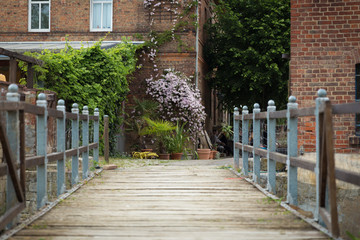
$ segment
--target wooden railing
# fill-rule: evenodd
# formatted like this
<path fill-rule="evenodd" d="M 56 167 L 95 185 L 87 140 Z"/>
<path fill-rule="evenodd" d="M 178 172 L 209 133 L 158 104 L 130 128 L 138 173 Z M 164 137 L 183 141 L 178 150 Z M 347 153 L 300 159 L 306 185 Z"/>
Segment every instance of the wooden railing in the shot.
<path fill-rule="evenodd" d="M 260 112 L 259 104 L 254 104 L 253 114 L 249 114 L 247 106 L 243 106 L 242 115 L 239 115 L 239 110 L 235 107 L 234 116 L 234 162 L 235 168 L 239 169 L 239 150 L 242 149 L 242 174 L 248 177 L 249 173 L 248 164 L 249 153 L 253 153 L 253 173 L 252 178 L 254 182 L 259 183 L 260 179 L 260 157 L 267 158 L 267 190 L 271 193 L 275 193 L 276 187 L 276 162 L 280 162 L 287 165 L 287 203 L 293 205 L 297 205 L 298 191 L 297 171 L 299 167 L 316 173 L 316 207 L 314 217 L 317 222 L 320 216 L 334 237 L 339 237 L 339 229 L 336 198 L 336 179 L 359 186 L 360 186 L 360 174 L 357 173 L 335 168 L 333 137 L 333 126 L 332 121 L 333 115 L 338 114 L 360 113 L 360 102 L 332 106 L 326 95 L 326 90 L 320 89 L 316 101 L 316 107 L 298 109 L 298 105 L 294 96 L 290 96 L 287 110 L 277 111 L 273 100 L 268 101 L 267 112 Z M 316 162 L 304 159 L 298 157 L 298 117 L 315 116 L 316 120 Z M 287 155 L 276 152 L 276 119 L 287 118 Z M 267 149 L 260 148 L 260 120 L 267 120 Z M 253 133 L 253 146 L 249 145 L 249 123 L 252 119 Z M 242 122 L 242 143 L 239 142 L 239 123 Z M 326 210 L 325 204 L 328 200 L 330 213 Z M 325 193 L 328 188 L 328 194 Z"/>
<path fill-rule="evenodd" d="M 11 84 L 6 95 L 6 101 L 0 101 L 0 138 L 6 163 L 1 163 L 0 168 L 0 177 L 7 175 L 6 207 L 6 211 L 0 218 L 0 229 L 4 229 L 7 224 L 11 223 L 16 216 L 26 207 L 25 176 L 26 169 L 34 167 L 37 167 L 37 183 L 36 187 L 37 197 L 37 210 L 42 207 L 48 202 L 47 189 L 47 163 L 57 162 L 57 194 L 58 196 L 64 193 L 66 189 L 65 174 L 65 162 L 67 157 L 72 157 L 72 168 L 71 181 L 73 185 L 79 183 L 79 155 L 82 155 L 82 178 L 85 179 L 89 177 L 89 151 L 93 150 L 94 160 L 98 162 L 99 156 L 99 112 L 96 108 L 93 116 L 89 116 L 88 108 L 85 105 L 81 114 L 79 114 L 78 104 L 73 104 L 71 113 L 65 111 L 65 103 L 62 99 L 58 101 L 57 110 L 53 109 L 47 108 L 46 94 L 40 93 L 35 105 L 19 101 L 18 85 Z M 36 115 L 36 156 L 25 158 L 25 113 Z M 47 153 L 48 134 L 47 127 L 49 117 L 55 118 L 57 127 L 56 134 L 56 145 L 57 152 Z M 71 149 L 66 150 L 66 119 L 71 120 Z M 89 144 L 89 121 L 93 121 L 93 142 Z M 82 121 L 82 146 L 79 146 L 79 121 Z"/>

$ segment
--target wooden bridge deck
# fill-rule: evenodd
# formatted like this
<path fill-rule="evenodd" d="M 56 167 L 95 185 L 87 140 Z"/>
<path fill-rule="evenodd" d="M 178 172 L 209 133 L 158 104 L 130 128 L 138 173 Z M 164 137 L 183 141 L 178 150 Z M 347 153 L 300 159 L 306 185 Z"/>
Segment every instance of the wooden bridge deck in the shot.
<path fill-rule="evenodd" d="M 91 238 L 106 239 L 180 239 L 184 240 L 193 239 L 288 239 L 328 239 L 328 237 L 281 207 L 275 202 L 271 201 L 249 183 L 240 179 L 228 170 L 213 166 L 149 166 L 140 168 L 125 170 L 104 171 L 101 176 L 94 179 L 27 228 L 18 233 L 10 239 L 87 239 Z"/>

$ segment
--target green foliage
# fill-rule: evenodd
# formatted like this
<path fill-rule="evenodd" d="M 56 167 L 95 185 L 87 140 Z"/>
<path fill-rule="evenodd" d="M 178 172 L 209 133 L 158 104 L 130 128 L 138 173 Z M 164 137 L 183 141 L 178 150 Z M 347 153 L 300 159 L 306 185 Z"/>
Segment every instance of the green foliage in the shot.
<path fill-rule="evenodd" d="M 109 115 L 110 136 L 114 137 L 119 131 L 119 127 L 122 122 L 122 102 L 126 100 L 126 97 L 129 91 L 127 76 L 135 70 L 136 62 L 135 52 L 137 48 L 135 45 L 126 42 L 109 49 L 101 49 L 101 41 L 88 48 L 74 49 L 68 44 L 59 52 L 53 52 L 46 50 L 40 53 L 27 53 L 25 54 L 42 60 L 46 63 L 44 67 L 34 66 L 38 82 L 45 88 L 57 92 L 58 98 L 65 99 L 68 112 L 73 103 L 78 103 L 80 110 L 83 106 L 87 105 L 92 112 L 97 106 L 100 112 L 100 119 L 102 120 L 104 115 Z M 26 68 L 25 64 L 21 64 L 24 71 Z"/>
<path fill-rule="evenodd" d="M 184 129 L 186 123 L 183 123 L 181 126 L 178 121 L 177 124 L 177 125 L 173 134 L 169 136 L 166 137 L 166 138 L 169 143 L 169 149 L 170 153 L 183 153 L 189 141 L 189 137 L 187 135 L 185 130 Z"/>
<path fill-rule="evenodd" d="M 346 231 L 347 236 L 352 240 L 360 240 L 360 232 L 358 233 L 358 237 L 357 237 L 348 231 Z"/>
<path fill-rule="evenodd" d="M 232 126 L 229 125 L 225 123 L 223 123 L 221 127 L 221 132 L 224 134 L 227 139 L 231 139 L 233 135 Z"/>
<path fill-rule="evenodd" d="M 235 106 L 243 105 L 252 106 L 255 102 L 259 103 L 261 107 L 266 107 L 268 100 L 273 99 L 279 108 L 285 107 L 287 92 L 288 68 L 288 60 L 282 58 L 283 53 L 289 52 L 290 46 L 290 0 L 220 0 L 218 5 L 215 6 L 215 17 L 209 21 L 207 28 L 209 39 L 205 50 L 207 63 L 212 71 L 209 75 L 210 84 L 213 88 L 218 90 L 220 99 L 227 109 L 231 109 Z"/>
<path fill-rule="evenodd" d="M 169 142 L 167 138 L 168 135 L 174 130 L 175 130 L 175 127 L 171 122 L 163 120 L 151 120 L 150 118 L 144 117 L 145 122 L 146 120 L 147 126 L 140 131 L 140 135 L 152 135 L 157 138 L 156 139 L 158 145 L 158 149 L 161 153 L 169 151 Z"/>

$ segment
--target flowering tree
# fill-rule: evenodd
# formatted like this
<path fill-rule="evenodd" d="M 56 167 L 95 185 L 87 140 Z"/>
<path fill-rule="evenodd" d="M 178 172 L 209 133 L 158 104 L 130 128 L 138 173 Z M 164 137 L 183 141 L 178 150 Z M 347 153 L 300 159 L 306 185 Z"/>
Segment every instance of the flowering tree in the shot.
<path fill-rule="evenodd" d="M 194 141 L 196 133 L 197 133 L 203 130 L 203 126 L 206 116 L 203 105 L 201 103 L 201 99 L 199 90 L 195 88 L 188 77 L 181 73 L 172 69 L 166 69 L 159 79 L 155 80 L 152 78 L 146 79 L 148 87 L 146 92 L 155 99 L 160 104 L 159 109 L 161 117 L 172 122 L 180 121 L 184 123 L 187 122 L 187 127 L 191 137 Z"/>

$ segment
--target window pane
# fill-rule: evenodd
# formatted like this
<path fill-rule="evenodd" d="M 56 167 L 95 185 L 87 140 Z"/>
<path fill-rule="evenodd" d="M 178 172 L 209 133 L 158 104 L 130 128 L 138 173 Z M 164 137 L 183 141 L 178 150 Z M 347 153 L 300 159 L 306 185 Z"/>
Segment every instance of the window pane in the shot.
<path fill-rule="evenodd" d="M 31 29 L 39 29 L 39 4 L 32 4 L 31 7 Z"/>
<path fill-rule="evenodd" d="M 42 4 L 41 7 L 41 29 L 49 29 L 49 4 Z"/>
<path fill-rule="evenodd" d="M 110 29 L 111 27 L 111 10 L 112 4 L 104 3 L 103 6 L 103 28 L 108 29 L 106 28 Z"/>
<path fill-rule="evenodd" d="M 93 28 L 101 28 L 101 4 L 93 4 Z"/>

